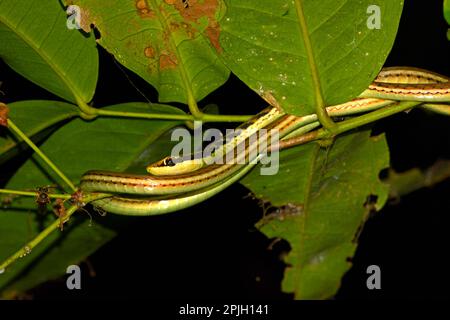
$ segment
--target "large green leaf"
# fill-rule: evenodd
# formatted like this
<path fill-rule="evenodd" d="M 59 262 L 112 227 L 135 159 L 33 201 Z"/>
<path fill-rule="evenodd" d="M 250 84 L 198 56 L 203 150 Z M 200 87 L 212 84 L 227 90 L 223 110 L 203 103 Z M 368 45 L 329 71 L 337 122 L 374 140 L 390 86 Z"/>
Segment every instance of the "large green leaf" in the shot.
<path fill-rule="evenodd" d="M 444 17 L 445 17 L 448 24 L 450 24 L 450 1 L 448 0 L 444 0 L 443 7 L 444 13 Z"/>
<path fill-rule="evenodd" d="M 158 90 L 160 101 L 172 101 L 188 103 L 188 91 L 192 89 L 193 98 L 199 100 L 221 85 L 227 80 L 229 73 L 215 53 L 222 51 L 218 43 L 220 28 L 217 22 L 223 13 L 224 9 L 222 0 L 186 1 L 186 5 L 183 1 L 144 0 L 111 0 L 107 1 L 89 0 L 66 0 L 66 4 L 77 5 L 81 8 L 81 26 L 86 30 L 90 30 L 90 25 L 94 24 L 101 34 L 100 44 L 116 57 L 118 61 L 136 73 L 151 84 Z"/>
<path fill-rule="evenodd" d="M 312 113 L 318 100 L 322 95 L 325 105 L 333 105 L 347 101 L 361 93 L 374 78 L 384 63 L 394 41 L 403 5 L 403 0 L 320 0 L 277 0 L 267 1 L 225 0 L 227 12 L 221 23 L 220 45 L 223 50 L 221 55 L 227 65 L 239 78 L 273 105 L 278 104 L 289 113 L 300 115 Z M 375 19 L 379 17 L 381 23 L 380 29 L 367 27 L 377 27 Z M 374 8 L 380 8 L 380 16 L 375 13 Z"/>
<path fill-rule="evenodd" d="M 28 137 L 32 138 L 44 132 L 49 128 L 60 122 L 71 118 L 78 115 L 78 108 L 72 104 L 55 101 L 32 100 L 30 101 L 24 101 L 7 104 L 10 110 L 9 117 L 14 120 L 14 122 Z M 20 137 L 15 137 L 10 134 L 0 136 L 0 164 L 14 155 L 19 151 L 17 147 L 18 143 L 22 141 Z M 6 127 L 2 129 L 6 131 Z"/>
<path fill-rule="evenodd" d="M 63 98 L 72 102 L 76 102 L 77 98 L 85 102 L 91 101 L 95 90 L 98 74 L 98 55 L 95 40 L 92 35 L 84 35 L 77 30 L 69 30 L 66 25 L 67 16 L 64 9 L 57 0 L 0 0 L 0 57 L 17 72 L 38 85 Z"/>
<path fill-rule="evenodd" d="M 41 149 L 56 163 L 71 180 L 77 182 L 85 171 L 92 169 L 102 169 L 122 171 L 128 167 L 166 130 L 179 123 L 172 121 L 152 121 L 137 119 L 100 118 L 94 121 L 88 122 L 78 119 L 72 121 L 57 131 L 41 145 Z M 0 291 L 5 297 L 15 292 L 21 292 L 49 279 L 59 276 L 65 272 L 67 266 L 79 262 L 115 235 L 115 231 L 106 226 L 111 223 L 111 219 L 126 221 L 119 217 L 108 216 L 103 218 L 94 217 L 94 221 L 91 227 L 88 215 L 80 211 L 63 232 L 55 232 L 34 250 L 30 255 L 14 264 L 0 276 Z M 0 260 L 3 260 L 40 232 L 45 225 L 54 220 L 52 213 L 41 221 L 36 211 L 36 205 L 33 198 L 15 198 L 11 207 L 0 210 Z M 38 157 L 34 156 L 22 166 L 8 184 L 7 188 L 23 190 L 34 190 L 40 186 L 53 185 L 60 180 Z M 143 103 L 130 103 L 106 108 L 110 110 L 125 110 L 138 112 L 183 113 L 178 109 L 155 105 L 150 107 Z M 158 156 L 167 151 L 166 145 L 158 148 L 149 148 L 146 153 L 153 153 Z"/>
<path fill-rule="evenodd" d="M 388 149 L 384 136 L 369 138 L 369 131 L 350 134 L 339 138 L 329 150 L 321 149 L 318 144 L 306 145 L 281 152 L 279 172 L 276 177 L 258 175 L 260 170 L 255 170 L 243 180 L 243 184 L 252 190 L 256 196 L 280 208 L 275 212 L 264 217 L 259 223 L 260 230 L 270 238 L 285 238 L 290 244 L 291 250 L 285 258 L 287 266 L 283 283 L 283 290 L 295 294 L 296 299 L 321 299 L 331 297 L 339 287 L 341 278 L 351 265 L 346 258 L 352 257 L 356 247 L 355 237 L 359 229 L 366 219 L 369 209 L 366 205 L 369 196 L 379 197 L 375 205 L 378 209 L 385 203 L 388 193 L 388 188 L 380 182 L 378 177 L 380 170 L 387 167 L 389 163 Z"/>

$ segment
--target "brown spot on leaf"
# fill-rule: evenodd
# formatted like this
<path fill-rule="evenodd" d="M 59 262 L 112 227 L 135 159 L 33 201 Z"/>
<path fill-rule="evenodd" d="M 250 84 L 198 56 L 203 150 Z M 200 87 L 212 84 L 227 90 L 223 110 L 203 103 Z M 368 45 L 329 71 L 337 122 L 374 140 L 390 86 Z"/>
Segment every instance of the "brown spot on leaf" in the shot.
<path fill-rule="evenodd" d="M 190 24 L 183 22 L 180 25 L 181 27 L 184 31 L 188 38 L 193 39 L 195 38 L 196 34 L 197 32 L 198 34 L 198 30 L 195 28 Z"/>
<path fill-rule="evenodd" d="M 154 11 L 149 8 L 147 4 L 146 0 L 135 0 L 136 2 L 136 6 L 139 16 L 143 19 L 147 18 L 151 18 L 155 17 L 155 15 Z"/>
<path fill-rule="evenodd" d="M 273 221 L 283 221 L 287 220 L 292 219 L 303 214 L 304 210 L 304 205 L 302 204 L 287 203 L 286 205 L 279 207 L 271 207 L 271 212 L 265 214 L 263 218 L 256 224 L 256 227 L 259 228 Z"/>
<path fill-rule="evenodd" d="M 149 46 L 144 49 L 144 53 L 147 58 L 154 58 L 155 56 L 155 49 L 153 47 Z"/>
<path fill-rule="evenodd" d="M 167 69 L 171 69 L 176 68 L 177 64 L 177 60 L 175 55 L 171 54 L 161 54 L 159 58 L 159 65 L 161 70 Z"/>
<path fill-rule="evenodd" d="M 207 26 L 206 33 L 207 35 L 210 40 L 211 43 L 214 47 L 219 53 L 222 52 L 222 49 L 219 42 L 220 32 L 220 27 L 218 23 L 216 22 L 213 23 L 215 24 Z"/>
<path fill-rule="evenodd" d="M 180 29 L 180 24 L 176 22 L 170 22 L 170 30 L 173 32 L 179 29 Z"/>
<path fill-rule="evenodd" d="M 140 10 L 142 9 L 146 9 L 147 7 L 146 1 L 144 0 L 137 0 L 136 3 L 136 8 Z"/>
<path fill-rule="evenodd" d="M 206 18 L 208 22 L 205 32 L 211 43 L 218 52 L 222 52 L 219 42 L 220 30 L 220 26 L 215 17 L 215 15 L 219 9 L 219 0 L 204 0 L 201 2 L 198 0 L 165 0 L 166 3 L 174 6 L 178 10 L 180 14 L 186 22 L 190 22 L 199 23 L 200 18 Z"/>
<path fill-rule="evenodd" d="M 6 104 L 2 103 L 0 103 L 0 126 L 8 127 L 8 117 L 9 109 Z"/>

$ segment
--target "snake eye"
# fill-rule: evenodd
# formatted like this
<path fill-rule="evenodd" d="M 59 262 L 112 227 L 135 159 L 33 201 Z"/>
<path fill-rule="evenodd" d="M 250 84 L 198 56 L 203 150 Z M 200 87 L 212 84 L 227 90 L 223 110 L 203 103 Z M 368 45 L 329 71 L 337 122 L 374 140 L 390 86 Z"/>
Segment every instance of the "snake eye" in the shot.
<path fill-rule="evenodd" d="M 172 159 L 173 158 L 168 158 L 164 160 L 164 165 L 172 167 L 176 165 L 175 164 Z"/>

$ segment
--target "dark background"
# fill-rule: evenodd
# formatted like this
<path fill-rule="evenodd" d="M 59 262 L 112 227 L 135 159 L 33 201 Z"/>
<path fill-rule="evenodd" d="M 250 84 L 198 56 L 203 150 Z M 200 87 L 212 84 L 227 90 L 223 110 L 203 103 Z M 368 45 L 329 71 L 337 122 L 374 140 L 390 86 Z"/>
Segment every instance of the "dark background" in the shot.
<path fill-rule="evenodd" d="M 36 299 L 105 298 L 157 298 L 184 299 L 189 298 L 214 299 L 237 298 L 290 299 L 289 295 L 281 293 L 280 287 L 284 266 L 278 257 L 289 246 L 282 242 L 272 250 L 267 249 L 271 241 L 252 226 L 263 214 L 256 201 L 245 197 L 249 192 L 238 183 L 212 199 L 190 209 L 159 217 L 131 219 L 119 236 L 102 248 L 81 265 L 83 272 L 83 289 L 79 291 L 67 291 L 64 278 L 50 282 L 31 291 L 30 295 Z M 417 191 L 387 206 L 368 221 L 360 237 L 360 244 L 353 260 L 353 266 L 344 278 L 336 299 L 441 298 L 449 298 L 450 279 L 447 268 L 450 219 L 450 180 L 430 188 Z M 442 15 L 442 1 L 411 1 L 406 1 L 397 40 L 385 66 L 414 66 L 450 75 L 450 45 L 446 38 L 447 27 Z M 450 159 L 450 118 L 414 111 L 377 122 L 375 132 L 386 132 L 391 152 L 392 167 L 401 172 L 414 167 L 426 168 L 439 159 Z M 97 106 L 133 101 L 145 101 L 138 88 L 152 101 L 156 101 L 156 92 L 147 84 L 115 63 L 110 55 L 101 50 L 100 78 L 95 100 Z M 264 102 L 236 78 L 232 76 L 226 85 L 206 98 L 201 104 L 218 103 L 222 113 L 256 113 Z M 55 97 L 20 77 L 0 61 L 3 101 L 8 102 L 29 99 L 55 99 Z M 382 273 L 382 290 L 369 291 L 366 287 L 366 268 L 371 264 L 379 265 Z M 94 217 L 96 223 L 101 223 L 101 218 Z M 245 110 L 238 110 L 241 105 L 247 106 Z"/>

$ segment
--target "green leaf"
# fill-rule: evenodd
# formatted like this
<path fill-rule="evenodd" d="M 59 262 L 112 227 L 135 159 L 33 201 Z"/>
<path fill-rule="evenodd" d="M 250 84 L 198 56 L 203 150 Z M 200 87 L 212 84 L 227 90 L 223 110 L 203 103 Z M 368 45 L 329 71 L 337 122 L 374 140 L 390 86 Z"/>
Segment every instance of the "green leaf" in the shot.
<path fill-rule="evenodd" d="M 227 80 L 229 72 L 217 56 L 217 52 L 221 51 L 218 40 L 220 33 L 220 28 L 217 22 L 222 15 L 225 9 L 221 0 L 190 1 L 191 7 L 185 8 L 183 1 L 143 0 L 130 1 L 114 0 L 107 1 L 87 0 L 66 0 L 67 4 L 78 5 L 81 9 L 81 26 L 88 31 L 93 23 L 100 32 L 102 38 L 97 42 L 114 55 L 119 62 L 136 73 L 155 87 L 159 93 L 159 99 L 164 102 L 173 101 L 187 103 L 189 98 L 189 91 L 192 91 L 192 98 L 198 101 L 217 88 Z"/>
<path fill-rule="evenodd" d="M 423 188 L 429 188 L 450 178 L 450 160 L 438 160 L 432 165 L 423 170 L 416 168 L 411 169 L 400 173 L 390 169 L 387 176 L 383 181 L 385 183 L 390 187 L 390 198 L 397 199 Z"/>
<path fill-rule="evenodd" d="M 77 102 L 77 99 L 86 102 L 90 101 L 94 95 L 98 74 L 98 53 L 93 35 L 82 34 L 77 30 L 69 30 L 66 24 L 67 19 L 65 11 L 59 2 L 54 0 L 23 0 L 19 1 L 13 0 L 0 0 L 0 56 L 11 68 L 29 80 L 55 94 L 71 102 Z"/>
<path fill-rule="evenodd" d="M 71 104 L 57 101 L 29 100 L 7 104 L 10 110 L 9 117 L 30 139 L 45 132 L 59 122 L 66 120 L 78 115 L 78 108 Z M 19 151 L 18 143 L 22 141 L 21 138 L 7 133 L 5 136 L 0 136 L 0 164 L 12 157 Z M 8 129 L 2 128 L 6 131 Z"/>
<path fill-rule="evenodd" d="M 450 25 L 450 0 L 444 0 L 443 6 L 444 16 L 448 24 Z M 450 39 L 450 28 L 447 32 L 447 37 L 449 41 Z"/>
<path fill-rule="evenodd" d="M 448 24 L 450 25 L 450 0 L 444 0 L 443 6 L 444 16 Z"/>
<path fill-rule="evenodd" d="M 382 208 L 388 196 L 388 188 L 380 182 L 378 177 L 380 170 L 387 167 L 389 163 L 388 149 L 384 136 L 369 137 L 370 131 L 354 133 L 338 138 L 330 150 L 321 149 L 318 144 L 309 144 L 281 152 L 279 171 L 276 178 L 259 175 L 259 170 L 255 170 L 242 181 L 244 185 L 251 189 L 255 195 L 279 209 L 265 216 L 258 224 L 260 230 L 270 238 L 282 238 L 290 242 L 291 250 L 285 258 L 287 266 L 282 286 L 285 292 L 294 293 L 296 299 L 319 299 L 328 298 L 335 294 L 340 285 L 340 280 L 350 266 L 347 258 L 352 257 L 356 248 L 355 236 L 367 217 L 369 210 L 367 203 L 369 196 L 377 196 L 376 208 Z"/>
<path fill-rule="evenodd" d="M 227 13 L 221 21 L 221 31 L 220 44 L 223 49 L 222 56 L 227 66 L 242 80 L 271 104 L 280 106 L 289 113 L 297 115 L 309 114 L 315 111 L 316 104 L 322 95 L 325 105 L 333 105 L 350 100 L 364 91 L 380 70 L 393 44 L 398 26 L 403 4 L 403 0 L 363 0 L 359 1 L 347 0 L 299 0 L 291 1 L 281 0 L 265 1 L 225 0 L 227 7 Z M 368 25 L 376 27 L 377 18 L 380 18 L 380 29 L 369 29 Z M 380 15 L 372 11 L 373 8 L 380 8 Z M 304 21 L 298 17 L 304 16 Z"/>
<path fill-rule="evenodd" d="M 151 146 L 161 133 L 180 123 L 172 121 L 151 121 L 139 119 L 101 118 L 88 122 L 76 118 L 58 130 L 47 140 L 40 147 L 72 181 L 78 182 L 82 174 L 89 169 L 101 169 L 123 171 L 133 163 L 144 151 L 160 157 L 161 152 L 167 152 L 167 148 L 163 146 L 154 150 Z M 28 256 L 15 263 L 0 276 L 0 295 L 6 296 L 26 290 L 44 281 L 63 275 L 68 265 L 78 263 L 114 236 L 116 232 L 109 227 L 126 223 L 126 218 L 111 216 L 101 217 L 94 215 L 91 227 L 88 215 L 81 211 L 71 219 L 68 227 L 62 232 L 55 232 L 42 243 Z M 51 211 L 47 216 L 43 217 L 36 213 L 36 204 L 33 198 L 14 198 L 11 207 L 0 210 L 0 261 L 2 261 L 38 234 L 43 228 L 55 219 Z M 8 183 L 7 189 L 34 190 L 40 186 L 54 185 L 59 179 L 38 157 L 34 156 L 25 163 Z M 179 109 L 156 105 L 152 106 L 142 103 L 130 103 L 106 108 L 114 111 L 123 110 L 141 112 L 149 112 L 183 114 Z M 145 173 L 145 167 L 141 167 L 141 173 Z"/>

